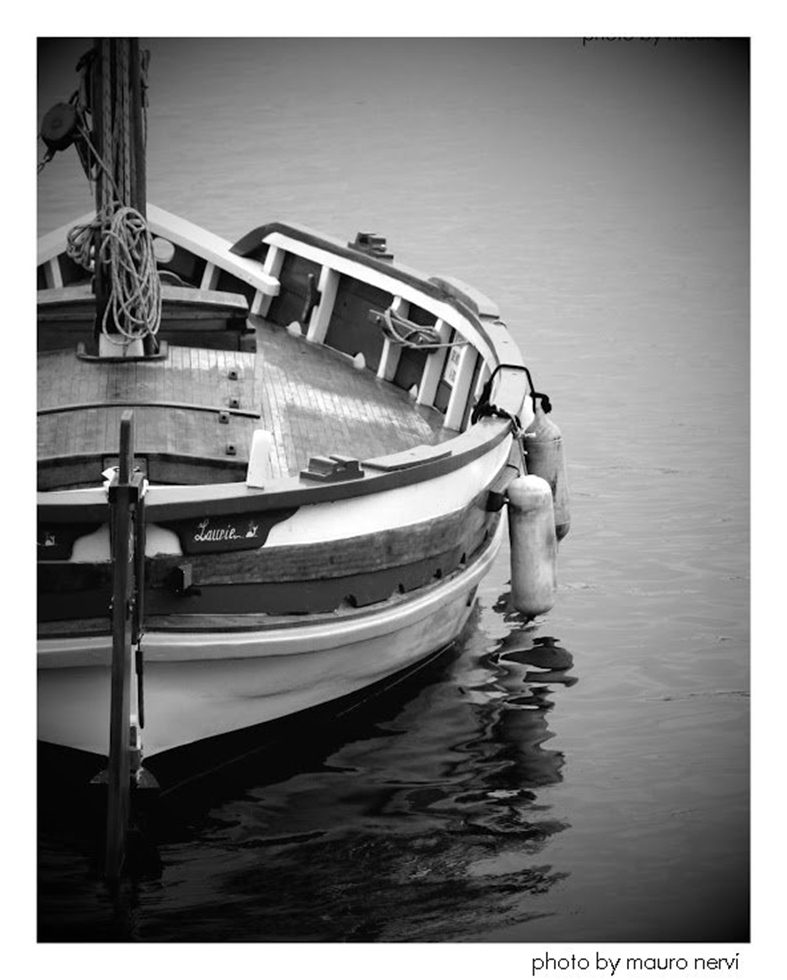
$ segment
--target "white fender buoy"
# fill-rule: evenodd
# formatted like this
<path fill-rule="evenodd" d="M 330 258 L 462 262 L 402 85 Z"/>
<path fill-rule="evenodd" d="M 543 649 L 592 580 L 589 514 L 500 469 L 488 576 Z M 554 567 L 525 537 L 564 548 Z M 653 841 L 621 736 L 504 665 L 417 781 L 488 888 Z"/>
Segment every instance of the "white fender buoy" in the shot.
<path fill-rule="evenodd" d="M 253 488 L 263 488 L 273 477 L 272 458 L 274 447 L 274 439 L 272 433 L 263 429 L 258 429 L 253 432 L 246 478 L 246 485 Z"/>
<path fill-rule="evenodd" d="M 526 454 L 527 473 L 543 478 L 548 483 L 552 492 L 556 534 L 559 542 L 568 533 L 570 526 L 569 492 L 562 438 L 559 427 L 550 419 L 538 403 L 535 410 L 534 419 L 524 432 L 523 443 Z"/>
<path fill-rule="evenodd" d="M 511 557 L 511 592 L 513 607 L 530 618 L 546 612 L 554 605 L 557 584 L 557 542 L 552 494 L 549 484 L 539 476 L 527 475 L 515 478 L 508 487 L 508 514 Z"/>

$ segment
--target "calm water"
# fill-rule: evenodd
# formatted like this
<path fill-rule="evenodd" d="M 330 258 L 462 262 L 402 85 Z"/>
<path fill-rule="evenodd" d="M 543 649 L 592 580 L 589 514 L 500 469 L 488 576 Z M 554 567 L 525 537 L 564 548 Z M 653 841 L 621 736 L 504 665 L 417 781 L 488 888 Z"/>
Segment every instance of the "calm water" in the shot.
<path fill-rule="evenodd" d="M 748 935 L 749 714 L 748 415 L 748 100 L 746 49 L 719 42 L 599 43 L 523 40 L 157 40 L 152 42 L 149 199 L 230 239 L 270 219 L 289 219 L 350 239 L 361 229 L 385 234 L 398 259 L 432 274 L 454 274 L 495 297 L 541 388 L 550 394 L 569 455 L 573 526 L 560 551 L 560 599 L 551 614 L 526 627 L 507 611 L 508 553 L 484 583 L 472 625 L 458 647 L 394 697 L 325 734 L 253 759 L 202 787 L 169 794 L 138 873 L 114 899 L 94 873 L 92 840 L 76 811 L 40 823 L 39 938 L 44 939 L 380 941 L 744 941 Z M 39 178 L 39 231 L 49 230 L 91 207 L 75 157 L 60 157 Z M 40 113 L 75 89 L 74 64 L 87 44 L 75 40 L 45 46 L 39 92 Z"/>

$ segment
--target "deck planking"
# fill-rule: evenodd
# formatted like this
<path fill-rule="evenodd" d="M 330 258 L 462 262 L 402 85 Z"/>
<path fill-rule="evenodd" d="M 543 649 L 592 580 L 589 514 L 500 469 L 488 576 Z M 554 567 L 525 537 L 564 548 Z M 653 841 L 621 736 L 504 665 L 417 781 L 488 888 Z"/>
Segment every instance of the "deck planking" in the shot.
<path fill-rule="evenodd" d="M 350 358 L 336 351 L 291 335 L 278 326 L 256 317 L 258 391 L 262 393 L 262 423 L 274 436 L 277 474 L 298 474 L 313 456 L 333 454 L 351 456 L 362 460 L 395 453 L 423 444 L 434 445 L 456 434 L 442 429 L 443 417 L 434 410 L 416 405 L 408 393 L 376 378 L 372 371 L 355 369 Z"/>
<path fill-rule="evenodd" d="M 136 452 L 140 454 L 165 454 L 184 457 L 224 458 L 228 441 L 237 445 L 239 458 L 250 443 L 253 430 L 259 423 L 259 400 L 255 392 L 254 354 L 243 352 L 170 347 L 166 360 L 99 363 L 81 359 L 72 350 L 42 353 L 38 360 L 38 458 L 111 455 L 117 453 L 120 419 L 127 407 L 134 407 Z M 227 425 L 219 420 L 219 412 L 228 411 L 230 397 L 237 397 L 241 411 L 258 416 L 230 414 Z M 229 379 L 230 368 L 237 372 L 238 380 Z"/>
<path fill-rule="evenodd" d="M 355 369 L 350 358 L 331 349 L 305 341 L 260 318 L 255 318 L 256 352 L 169 346 L 165 361 L 100 362 L 80 359 L 74 351 L 42 352 L 38 359 L 38 458 L 111 456 L 117 452 L 120 419 L 130 402 L 134 408 L 136 453 L 225 459 L 227 442 L 236 445 L 235 461 L 247 461 L 253 430 L 261 427 L 272 433 L 274 442 L 273 472 L 276 476 L 297 475 L 313 456 L 337 454 L 366 459 L 395 453 L 422 444 L 434 445 L 455 434 L 442 429 L 443 417 L 436 411 L 416 405 L 408 393 L 377 379 L 372 371 Z M 229 423 L 218 422 L 220 411 L 229 411 Z M 230 408 L 231 399 L 238 399 L 237 410 Z"/>

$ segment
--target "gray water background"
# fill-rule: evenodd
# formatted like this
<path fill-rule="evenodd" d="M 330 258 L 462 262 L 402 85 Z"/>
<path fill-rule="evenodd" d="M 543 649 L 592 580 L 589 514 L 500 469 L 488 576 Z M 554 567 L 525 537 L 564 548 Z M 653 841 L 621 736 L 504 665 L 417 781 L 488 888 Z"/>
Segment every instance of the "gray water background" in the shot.
<path fill-rule="evenodd" d="M 506 612 L 507 549 L 480 590 L 478 616 L 454 659 L 390 718 L 338 744 L 320 771 L 303 771 L 204 808 L 189 832 L 160 846 L 163 871 L 154 883 L 137 883 L 122 928 L 134 939 L 325 939 L 513 941 L 742 941 L 747 936 L 749 777 L 749 590 L 748 57 L 743 42 L 600 42 L 524 39 L 158 39 L 150 41 L 149 200 L 232 240 L 267 220 L 292 220 L 350 241 L 359 229 L 384 234 L 397 258 L 430 274 L 458 275 L 495 299 L 563 430 L 572 492 L 572 530 L 560 548 L 558 601 L 553 611 L 526 629 Z M 101 938 L 113 912 L 78 846 L 49 840 L 42 845 L 42 935 Z M 39 177 L 39 232 L 50 230 L 91 208 L 89 191 L 74 156 L 61 155 Z M 498 658 L 500 648 L 536 648 L 552 639 L 574 659 L 569 679 L 536 688 Z M 74 64 L 88 43 L 74 39 L 42 46 L 38 114 L 75 89 Z M 268 889 L 279 888 L 279 911 Z"/>

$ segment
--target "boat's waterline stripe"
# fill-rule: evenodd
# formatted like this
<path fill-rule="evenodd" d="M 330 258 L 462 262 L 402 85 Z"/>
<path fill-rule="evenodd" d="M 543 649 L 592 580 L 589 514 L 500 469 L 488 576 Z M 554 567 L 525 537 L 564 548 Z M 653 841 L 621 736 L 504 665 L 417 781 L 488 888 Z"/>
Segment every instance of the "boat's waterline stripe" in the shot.
<path fill-rule="evenodd" d="M 290 655 L 328 650 L 394 633 L 431 616 L 442 606 L 475 588 L 489 571 L 501 547 L 506 522 L 501 520 L 493 537 L 474 562 L 445 581 L 412 598 L 405 597 L 381 610 L 372 610 L 307 626 L 294 619 L 291 625 L 254 631 L 202 633 L 168 633 L 152 631 L 145 633 L 143 643 L 146 661 L 180 661 L 243 658 Z M 39 640 L 38 649 L 39 668 L 85 667 L 109 664 L 110 637 L 74 637 Z"/>

